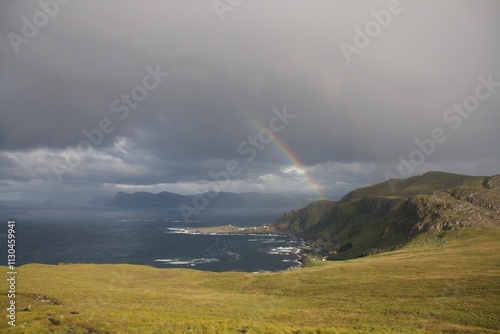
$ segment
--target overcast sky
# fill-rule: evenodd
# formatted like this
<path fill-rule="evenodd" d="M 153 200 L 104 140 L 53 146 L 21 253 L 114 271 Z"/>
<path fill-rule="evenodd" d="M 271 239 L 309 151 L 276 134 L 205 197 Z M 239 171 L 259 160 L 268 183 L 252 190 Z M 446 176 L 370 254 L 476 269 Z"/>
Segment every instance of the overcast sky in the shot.
<path fill-rule="evenodd" d="M 214 189 L 239 192 L 305 193 L 335 198 L 357 187 L 385 180 L 387 176 L 407 177 L 435 170 L 475 175 L 500 174 L 500 1 L 439 1 L 292 1 L 226 1 L 78 0 L 0 1 L 0 201 L 45 200 L 86 203 L 94 195 L 108 195 L 120 191 L 169 191 L 188 195 Z M 213 182 L 214 175 L 223 176 L 230 168 L 230 182 Z"/>

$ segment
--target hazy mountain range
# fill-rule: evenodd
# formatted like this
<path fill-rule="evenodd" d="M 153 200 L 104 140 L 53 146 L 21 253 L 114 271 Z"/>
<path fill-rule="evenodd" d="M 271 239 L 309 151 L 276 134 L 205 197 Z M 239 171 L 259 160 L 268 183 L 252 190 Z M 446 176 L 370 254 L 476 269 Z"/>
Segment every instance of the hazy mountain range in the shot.
<path fill-rule="evenodd" d="M 107 197 L 95 197 L 90 200 L 88 205 L 97 206 L 124 207 L 153 207 L 176 208 L 182 204 L 193 207 L 222 208 L 289 208 L 306 205 L 314 199 L 305 195 L 287 195 L 258 193 L 254 192 L 246 193 L 218 192 L 210 192 L 202 194 L 186 195 L 182 195 L 165 191 L 160 193 L 138 192 L 132 193 L 118 192 L 113 198 Z"/>

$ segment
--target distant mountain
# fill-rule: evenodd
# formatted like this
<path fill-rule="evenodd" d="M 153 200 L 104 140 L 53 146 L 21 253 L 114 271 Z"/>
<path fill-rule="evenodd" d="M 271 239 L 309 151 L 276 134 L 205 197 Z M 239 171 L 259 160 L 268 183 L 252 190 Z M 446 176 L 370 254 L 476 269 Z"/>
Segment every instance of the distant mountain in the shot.
<path fill-rule="evenodd" d="M 93 197 L 88 203 L 87 205 L 92 206 L 107 206 L 113 199 L 112 197 L 104 196 L 96 196 L 98 197 Z"/>
<path fill-rule="evenodd" d="M 415 236 L 423 232 L 438 235 L 447 230 L 486 225 L 500 224 L 500 175 L 488 177 L 477 177 L 438 172 L 430 172 L 423 175 L 403 180 L 392 180 L 352 191 L 337 202 L 329 201 L 316 201 L 304 207 L 292 210 L 282 215 L 274 225 L 276 229 L 289 233 L 302 235 L 322 249 L 333 259 L 353 258 L 395 248 L 406 243 Z"/>
<path fill-rule="evenodd" d="M 114 207 L 155 207 L 176 208 L 182 204 L 193 207 L 197 200 L 203 199 L 207 201 L 207 208 L 282 208 L 293 207 L 307 204 L 311 201 L 310 197 L 302 195 L 289 195 L 267 194 L 253 192 L 249 193 L 216 192 L 210 192 L 202 194 L 190 195 L 182 195 L 163 191 L 163 192 L 155 194 L 147 192 L 138 192 L 132 193 L 118 192 L 112 200 L 106 205 Z"/>

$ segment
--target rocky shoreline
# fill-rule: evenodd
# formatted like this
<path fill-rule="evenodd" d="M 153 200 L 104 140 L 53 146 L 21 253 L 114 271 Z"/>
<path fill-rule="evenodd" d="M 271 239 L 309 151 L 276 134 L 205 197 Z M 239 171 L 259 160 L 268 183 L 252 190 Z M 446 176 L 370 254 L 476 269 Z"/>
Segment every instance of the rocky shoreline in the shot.
<path fill-rule="evenodd" d="M 265 234 L 286 235 L 290 236 L 290 234 L 284 233 L 281 231 L 276 230 L 273 226 L 267 225 L 246 227 L 242 227 L 230 225 L 225 225 L 219 226 L 193 229 L 194 232 L 202 234 Z M 300 268 L 304 268 L 308 262 L 315 258 L 314 253 L 314 249 L 309 245 L 299 247 L 299 252 L 295 254 L 298 256 L 296 262 L 299 264 Z M 302 238 L 295 236 L 295 237 L 299 238 L 305 242 L 306 241 Z"/>
<path fill-rule="evenodd" d="M 225 225 L 221 226 L 218 226 L 202 228 L 193 229 L 197 232 L 204 234 L 218 234 L 222 233 L 233 234 L 271 234 L 288 235 L 278 231 L 273 227 L 269 225 L 256 226 L 248 227 L 242 227 L 230 225 Z"/>

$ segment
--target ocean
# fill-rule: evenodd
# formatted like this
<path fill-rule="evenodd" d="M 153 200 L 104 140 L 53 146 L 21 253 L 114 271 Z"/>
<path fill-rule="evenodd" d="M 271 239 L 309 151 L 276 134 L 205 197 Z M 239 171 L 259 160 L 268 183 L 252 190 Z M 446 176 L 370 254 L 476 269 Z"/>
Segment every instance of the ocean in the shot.
<path fill-rule="evenodd" d="M 220 272 L 224 271 L 269 272 L 285 270 L 300 267 L 297 254 L 304 243 L 301 239 L 282 235 L 270 235 L 194 234 L 192 228 L 226 225 L 241 226 L 256 226 L 273 223 L 286 209 L 229 209 L 205 210 L 193 221 L 185 222 L 177 209 L 122 209 L 102 207 L 88 207 L 60 208 L 48 207 L 18 208 L 0 208 L 1 235 L 0 244 L 3 254 L 7 254 L 7 220 L 16 220 L 16 266 L 31 263 L 53 264 L 72 263 L 116 264 L 121 263 L 146 265 L 161 268 L 187 268 Z M 7 265 L 7 256 L 1 256 L 0 265 Z"/>

